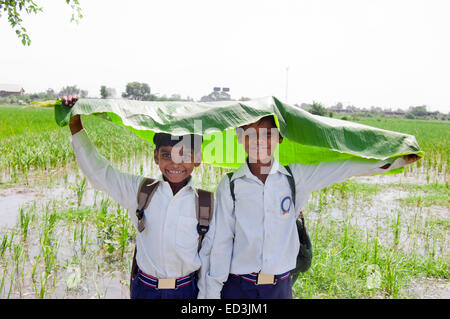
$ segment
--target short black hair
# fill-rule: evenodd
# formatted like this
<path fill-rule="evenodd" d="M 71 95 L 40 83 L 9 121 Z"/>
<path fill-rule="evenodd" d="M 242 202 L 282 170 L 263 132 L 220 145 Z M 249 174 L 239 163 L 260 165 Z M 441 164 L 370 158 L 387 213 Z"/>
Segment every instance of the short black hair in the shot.
<path fill-rule="evenodd" d="M 274 115 L 267 115 L 265 116 L 264 116 L 257 121 L 255 123 L 259 124 L 264 121 L 269 121 L 275 129 L 276 128 L 277 128 Z M 240 128 L 244 129 L 254 123 L 248 123 L 250 124 L 246 124 L 239 127 Z"/>
<path fill-rule="evenodd" d="M 269 121 L 272 125 L 274 128 L 278 128 L 277 127 L 275 120 L 275 117 L 272 115 L 268 115 L 261 118 L 261 119 L 256 122 L 259 124 L 264 121 Z"/>
<path fill-rule="evenodd" d="M 154 145 L 155 143 L 156 150 L 163 146 L 174 146 L 180 143 L 189 143 L 191 150 L 194 150 L 194 153 L 200 152 L 203 140 L 203 136 L 196 134 L 190 134 L 179 136 L 166 133 L 155 133 L 153 140 Z"/>

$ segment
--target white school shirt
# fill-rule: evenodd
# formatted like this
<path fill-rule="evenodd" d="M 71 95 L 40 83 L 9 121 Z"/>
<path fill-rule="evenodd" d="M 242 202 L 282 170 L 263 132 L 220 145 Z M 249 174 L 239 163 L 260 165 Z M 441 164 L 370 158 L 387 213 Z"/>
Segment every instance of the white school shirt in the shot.
<path fill-rule="evenodd" d="M 164 181 L 161 174 L 158 179 L 160 183 L 144 213 L 145 217 L 145 228 L 142 233 L 137 231 L 136 243 L 137 247 L 136 260 L 139 267 L 143 272 L 158 278 L 178 278 L 189 274 L 200 269 L 198 285 L 200 298 L 205 295 L 204 282 L 205 271 L 209 263 L 209 250 L 211 246 L 210 242 L 214 231 L 214 217 L 210 224 L 210 228 L 203 240 L 201 250 L 198 254 L 198 239 L 195 199 L 197 193 L 191 178 L 187 184 L 174 195 L 168 182 Z M 93 187 L 108 194 L 123 207 L 127 209 L 134 225 L 137 230 L 137 218 L 135 213 L 138 205 L 137 200 L 138 189 L 144 177 L 122 172 L 115 168 L 101 155 L 97 151 L 84 129 L 70 137 L 79 167 Z"/>
<path fill-rule="evenodd" d="M 278 275 L 294 269 L 296 265 L 296 259 L 300 246 L 296 224 L 296 220 L 302 208 L 312 191 L 321 189 L 333 183 L 343 182 L 351 176 L 368 175 L 387 171 L 405 165 L 405 161 L 400 157 L 386 169 L 379 168 L 393 161 L 374 161 L 370 163 L 354 160 L 334 162 L 323 162 L 316 165 L 293 164 L 289 165 L 293 174 L 296 186 L 296 208 L 291 199 L 291 190 L 287 177 L 288 173 L 286 169 L 275 160 L 264 184 L 251 172 L 246 162 L 233 174 L 235 199 L 234 210 L 230 189 L 230 184 L 228 176 L 223 177 L 216 191 L 216 229 L 212 249 L 210 253 L 210 263 L 209 272 L 206 277 L 207 298 L 220 298 L 220 291 L 229 274 L 246 274 L 254 272 Z"/>

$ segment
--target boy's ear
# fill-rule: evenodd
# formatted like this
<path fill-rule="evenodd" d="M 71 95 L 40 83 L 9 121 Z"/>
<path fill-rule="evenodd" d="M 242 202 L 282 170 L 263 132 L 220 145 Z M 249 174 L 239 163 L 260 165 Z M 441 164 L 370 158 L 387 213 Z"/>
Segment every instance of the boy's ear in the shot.
<path fill-rule="evenodd" d="M 154 160 L 157 165 L 159 165 L 159 153 L 157 149 L 155 149 L 154 152 Z"/>

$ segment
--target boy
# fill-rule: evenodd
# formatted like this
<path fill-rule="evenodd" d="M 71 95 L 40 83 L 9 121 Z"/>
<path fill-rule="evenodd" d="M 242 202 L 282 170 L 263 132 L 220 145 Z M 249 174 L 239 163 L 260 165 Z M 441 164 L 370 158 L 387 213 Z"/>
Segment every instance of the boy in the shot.
<path fill-rule="evenodd" d="M 192 182 L 191 174 L 194 168 L 201 164 L 201 136 L 187 135 L 183 136 L 181 142 L 169 134 L 157 133 L 154 137 L 155 148 L 154 159 L 162 174 L 157 180 L 159 183 L 148 206 L 144 211 L 143 230 L 139 230 L 140 226 L 136 212 L 138 205 L 137 196 L 144 177 L 124 173 L 112 167 L 104 157 L 98 154 L 84 129 L 79 115 L 75 115 L 69 126 L 72 134 L 71 141 L 79 167 L 92 185 L 94 187 L 107 193 L 123 207 L 129 210 L 130 217 L 138 231 L 136 239 L 136 260 L 138 271 L 131 284 L 130 298 L 135 299 L 167 299 L 196 298 L 205 294 L 204 283 L 204 269 L 208 261 L 210 245 L 203 245 L 199 252 L 199 235 L 197 231 L 196 204 L 197 191 Z M 68 106 L 73 106 L 78 97 L 62 97 L 62 102 Z M 203 243 L 211 241 L 214 229 L 212 220 L 211 227 L 204 237 Z M 197 288 L 195 273 L 200 269 Z"/>
<path fill-rule="evenodd" d="M 419 158 L 415 156 L 401 158 L 390 164 L 392 160 L 367 163 L 355 160 L 336 162 L 323 162 L 317 165 L 291 164 L 289 168 L 294 178 L 296 189 L 295 207 L 291 195 L 291 189 L 288 181 L 289 171 L 274 159 L 273 154 L 276 147 L 283 139 L 276 127 L 273 116 L 268 116 L 237 130 L 238 141 L 243 144 L 248 157 L 245 163 L 231 177 L 225 176 L 220 182 L 216 192 L 216 221 L 217 225 L 210 257 L 210 267 L 207 277 L 207 298 L 288 298 L 292 298 L 292 286 L 290 272 L 296 265 L 296 259 L 299 249 L 299 240 L 296 225 L 296 220 L 308 196 L 312 191 L 321 189 L 333 183 L 342 182 L 352 176 L 369 175 L 390 170 L 413 162 Z M 234 183 L 234 201 L 231 195 L 230 180 Z"/>

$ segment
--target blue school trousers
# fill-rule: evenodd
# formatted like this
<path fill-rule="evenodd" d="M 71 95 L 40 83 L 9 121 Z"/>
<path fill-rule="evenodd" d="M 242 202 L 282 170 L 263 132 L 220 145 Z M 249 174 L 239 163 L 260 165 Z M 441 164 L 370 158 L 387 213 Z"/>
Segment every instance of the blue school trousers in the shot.
<path fill-rule="evenodd" d="M 132 299 L 197 299 L 198 291 L 195 273 L 191 273 L 190 275 L 177 279 L 176 285 L 176 289 L 157 289 L 157 278 L 148 275 L 139 270 L 138 273 L 132 282 L 130 297 Z"/>
<path fill-rule="evenodd" d="M 292 280 L 289 272 L 275 276 L 275 284 L 256 285 L 256 273 L 241 275 L 230 274 L 222 289 L 221 294 L 221 299 L 292 299 Z"/>

